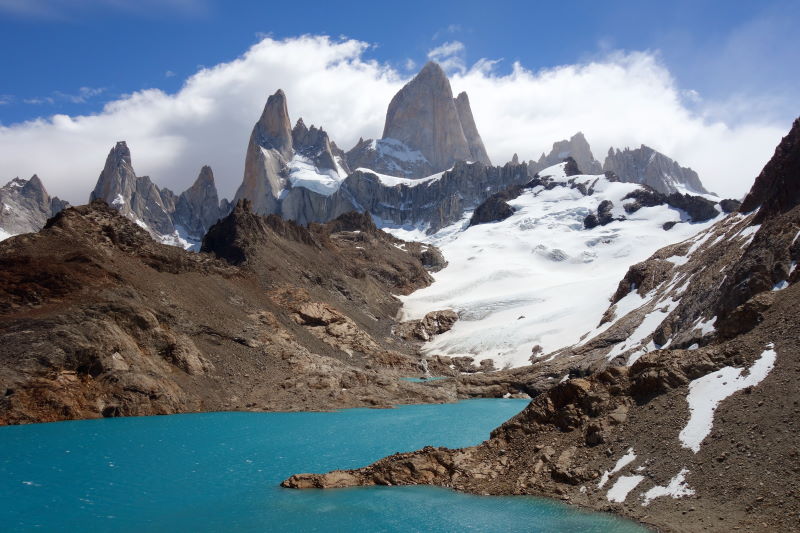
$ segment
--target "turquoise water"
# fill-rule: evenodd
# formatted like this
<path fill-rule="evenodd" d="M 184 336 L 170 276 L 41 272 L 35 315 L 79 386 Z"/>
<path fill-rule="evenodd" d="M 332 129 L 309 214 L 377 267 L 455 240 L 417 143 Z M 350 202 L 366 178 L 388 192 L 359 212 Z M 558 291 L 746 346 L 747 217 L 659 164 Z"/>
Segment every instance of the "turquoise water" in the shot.
<path fill-rule="evenodd" d="M 317 491 L 300 491 L 278 488 L 279 482 L 293 473 L 357 467 L 394 452 L 412 450 L 429 444 L 457 447 L 475 444 L 487 438 L 490 430 L 526 406 L 524 400 L 472 400 L 456 404 L 408 406 L 390 410 L 355 409 L 331 413 L 220 413 L 93 420 L 0 428 L 0 530 L 5 531 L 147 532 L 354 531 L 457 531 L 642 532 L 637 525 L 606 515 L 585 513 L 554 502 L 524 497 L 477 497 L 429 487 L 388 487 Z"/>
<path fill-rule="evenodd" d="M 431 377 L 427 378 L 411 377 L 403 377 L 399 379 L 411 382 L 422 383 L 433 381 L 448 379 L 448 377 Z"/>

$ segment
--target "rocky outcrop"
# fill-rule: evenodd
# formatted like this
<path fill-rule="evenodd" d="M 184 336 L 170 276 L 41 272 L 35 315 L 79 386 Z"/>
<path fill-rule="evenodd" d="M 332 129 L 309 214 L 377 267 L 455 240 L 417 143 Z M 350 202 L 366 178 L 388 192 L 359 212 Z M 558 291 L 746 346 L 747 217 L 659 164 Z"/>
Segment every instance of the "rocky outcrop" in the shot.
<path fill-rule="evenodd" d="M 668 157 L 645 145 L 633 150 L 626 148 L 622 150 L 610 148 L 603 166 L 603 170 L 613 172 L 619 177 L 621 181 L 647 185 L 656 191 L 665 194 L 688 191 L 700 194 L 709 193 L 703 186 L 696 172 L 689 168 L 683 167 Z"/>
<path fill-rule="evenodd" d="M 559 141 L 554 143 L 552 149 L 548 155 L 542 154 L 537 163 L 533 161 L 529 162 L 529 168 L 532 175 L 543 169 L 558 164 L 570 156 L 575 161 L 581 173 L 594 175 L 603 173 L 602 165 L 593 157 L 588 141 L 585 138 L 582 132 L 578 132 L 568 140 Z"/>
<path fill-rule="evenodd" d="M 96 185 L 90 196 L 90 202 L 98 199 L 102 199 L 126 216 L 147 228 L 157 235 L 169 235 L 175 232 L 168 207 L 164 205 L 161 193 L 158 187 L 154 185 L 148 176 L 137 177 L 132 166 L 131 153 L 125 141 L 119 141 L 110 151 Z"/>
<path fill-rule="evenodd" d="M 773 156 L 756 179 L 752 188 L 742 203 L 739 211 L 746 213 L 760 209 L 754 220 L 756 224 L 767 218 L 788 211 L 800 203 L 800 119 L 796 119 L 789 133 L 782 139 Z"/>
<path fill-rule="evenodd" d="M 49 218 L 70 205 L 57 197 L 50 197 L 41 181 L 37 175 L 33 175 L 29 180 L 15 178 L 0 189 L 0 235 L 7 236 L 39 231 Z"/>
<path fill-rule="evenodd" d="M 412 340 L 427 341 L 434 336 L 449 331 L 458 319 L 458 314 L 451 310 L 443 310 L 441 311 L 434 311 L 426 314 L 422 319 L 403 322 L 396 327 L 395 333 L 403 339 Z"/>
<path fill-rule="evenodd" d="M 241 199 L 248 199 L 256 212 L 266 214 L 279 212 L 278 199 L 282 190 L 286 188 L 285 165 L 293 156 L 292 132 L 285 95 L 281 89 L 269 97 L 261 116 L 253 128 L 247 147 L 243 180 L 234 198 L 234 204 Z"/>
<path fill-rule="evenodd" d="M 467 141 L 470 152 L 470 161 L 474 162 L 478 162 L 488 166 L 492 164 L 479 133 L 473 117 L 468 96 L 466 92 L 461 92 L 455 99 L 456 107 L 464 135 Z"/>

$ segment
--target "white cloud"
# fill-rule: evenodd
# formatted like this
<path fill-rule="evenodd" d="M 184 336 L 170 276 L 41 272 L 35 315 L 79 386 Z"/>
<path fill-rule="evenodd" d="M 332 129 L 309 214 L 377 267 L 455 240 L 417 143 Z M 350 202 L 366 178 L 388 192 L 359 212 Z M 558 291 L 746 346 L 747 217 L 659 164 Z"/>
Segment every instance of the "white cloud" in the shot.
<path fill-rule="evenodd" d="M 268 95 L 281 87 L 286 92 L 292 121 L 302 117 L 307 124 L 322 125 L 342 148 L 348 149 L 361 137 L 380 137 L 388 101 L 409 77 L 388 65 L 364 57 L 370 45 L 354 40 L 337 41 L 316 35 L 283 40 L 265 38 L 236 60 L 201 70 L 187 80 L 179 92 L 171 95 L 157 89 L 143 90 L 110 102 L 96 115 L 72 117 L 61 115 L 0 128 L 0 180 L 39 173 L 50 191 L 75 203 L 85 202 L 115 140 L 128 140 L 137 174 L 151 176 L 156 183 L 180 191 L 190 186 L 203 164 L 212 165 L 222 194 L 230 198 L 241 181 L 246 143 Z M 497 75 L 494 61 L 483 60 L 451 78 L 454 92 L 468 91 L 478 127 L 494 163 L 504 163 L 516 152 L 524 159 L 536 158 L 554 142 L 583 130 L 601 162 L 608 147 L 647 144 L 696 169 L 708 187 L 728 196 L 742 196 L 789 127 L 792 116 L 779 124 L 759 122 L 744 114 L 735 126 L 706 118 L 702 111 L 686 108 L 684 92 L 652 53 L 617 53 L 583 64 L 532 72 L 516 63 L 509 74 Z"/>
<path fill-rule="evenodd" d="M 167 70 L 164 74 L 165 77 L 168 78 L 174 77 L 176 74 L 175 72 L 171 70 Z"/>
<path fill-rule="evenodd" d="M 445 71 L 449 73 L 454 72 L 459 72 L 463 73 L 466 70 L 464 57 L 465 47 L 463 43 L 459 41 L 450 41 L 443 44 L 430 50 L 427 55 L 428 59 L 438 62 Z"/>

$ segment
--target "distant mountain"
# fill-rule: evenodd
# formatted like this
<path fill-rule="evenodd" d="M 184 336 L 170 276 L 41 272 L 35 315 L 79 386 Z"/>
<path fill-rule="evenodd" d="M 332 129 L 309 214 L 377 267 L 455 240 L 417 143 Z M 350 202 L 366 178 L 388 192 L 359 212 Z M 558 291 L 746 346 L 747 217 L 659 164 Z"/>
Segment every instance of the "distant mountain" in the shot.
<path fill-rule="evenodd" d="M 261 116 L 254 127 L 248 144 L 243 181 L 234 200 L 248 199 L 257 214 L 276 214 L 302 224 L 329 221 L 349 211 L 368 211 L 383 225 L 412 227 L 426 231 L 434 231 L 461 218 L 464 212 L 475 207 L 490 195 L 510 185 L 527 181 L 527 165 L 492 167 L 474 120 L 466 92 L 454 99 L 447 77 L 437 64 L 429 63 L 395 95 L 388 108 L 383 138 L 378 140 L 362 139 L 347 153 L 341 151 L 322 128 L 307 127 L 301 118 L 291 130 L 286 94 L 280 90 L 269 97 Z"/>
<path fill-rule="evenodd" d="M 204 166 L 194 184 L 178 197 L 170 189 L 159 189 L 148 176 L 136 176 L 132 163 L 130 150 L 125 141 L 119 141 L 110 151 L 96 185 L 90 196 L 90 202 L 100 198 L 150 233 L 159 242 L 189 248 L 196 248 L 209 227 L 227 213 L 223 209 L 227 202 L 220 204 L 211 167 Z"/>
<path fill-rule="evenodd" d="M 697 173 L 690 168 L 682 167 L 676 162 L 663 154 L 645 145 L 633 150 L 626 148 L 622 150 L 610 148 L 602 170 L 613 172 L 623 181 L 644 184 L 664 194 L 679 192 L 683 193 L 706 194 L 710 193 L 703 186 Z"/>
<path fill-rule="evenodd" d="M 15 178 L 0 189 L 0 240 L 13 235 L 39 231 L 48 219 L 69 205 L 68 203 L 56 197 L 50 197 L 41 181 L 37 175 L 33 175 L 29 180 Z"/>
<path fill-rule="evenodd" d="M 568 140 L 562 140 L 554 143 L 551 152 L 546 155 L 543 153 L 537 162 L 529 161 L 529 169 L 532 175 L 543 169 L 560 163 L 568 157 L 573 158 L 581 172 L 585 174 L 601 174 L 603 171 L 602 165 L 594 157 L 592 153 L 588 142 L 582 132 L 578 132 Z"/>

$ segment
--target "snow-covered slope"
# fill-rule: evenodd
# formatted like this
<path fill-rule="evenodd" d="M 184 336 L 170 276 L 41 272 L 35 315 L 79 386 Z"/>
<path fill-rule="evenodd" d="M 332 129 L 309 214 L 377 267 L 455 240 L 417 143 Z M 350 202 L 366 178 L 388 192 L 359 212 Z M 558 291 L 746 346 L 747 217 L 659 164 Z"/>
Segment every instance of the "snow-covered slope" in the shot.
<path fill-rule="evenodd" d="M 541 171 L 540 176 L 555 184 L 526 190 L 517 198 L 508 202 L 516 210 L 512 216 L 500 222 L 466 227 L 467 216 L 461 223 L 449 227 L 426 239 L 439 247 L 450 265 L 434 275 L 435 283 L 404 298 L 403 319 L 421 319 L 427 312 L 449 308 L 458 312 L 460 319 L 452 330 L 435 338 L 424 346 L 425 353 L 493 359 L 498 367 L 528 364 L 534 346 L 540 345 L 544 353 L 577 342 L 582 335 L 597 325 L 618 283 L 630 265 L 643 260 L 665 245 L 683 240 L 713 224 L 713 220 L 702 224 L 679 223 L 666 232 L 662 227 L 665 223 L 686 220 L 686 213 L 666 206 L 644 207 L 631 214 L 625 212 L 622 198 L 641 187 L 633 183 L 612 182 L 602 175 L 566 176 L 563 163 Z M 615 218 L 627 217 L 592 229 L 584 229 L 583 219 L 606 200 L 613 202 L 611 213 Z"/>

